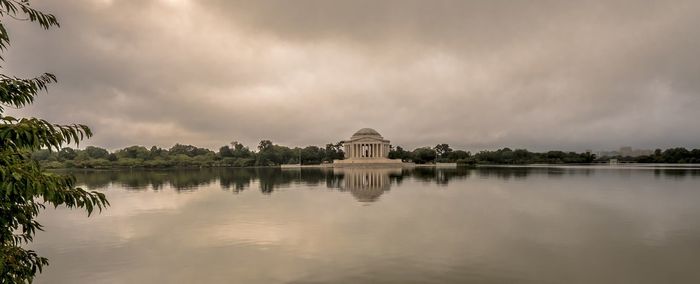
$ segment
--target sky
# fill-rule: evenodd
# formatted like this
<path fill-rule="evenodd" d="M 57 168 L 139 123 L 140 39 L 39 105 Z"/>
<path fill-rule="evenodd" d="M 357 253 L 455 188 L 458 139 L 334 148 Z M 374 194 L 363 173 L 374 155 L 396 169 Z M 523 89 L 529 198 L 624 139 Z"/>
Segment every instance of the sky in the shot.
<path fill-rule="evenodd" d="M 539 150 L 603 150 L 629 146 L 637 148 L 700 147 L 700 1 L 476 1 L 362 0 L 340 1 L 308 0 L 282 1 L 188 0 L 34 0 L 33 7 L 57 15 L 62 27 L 47 31 L 25 21 L 6 20 L 12 45 L 5 53 L 4 73 L 27 78 L 51 71 L 60 79 L 30 107 L 7 111 L 9 115 L 38 117 L 61 123 L 83 123 L 91 127 L 95 136 L 83 144 L 115 149 L 133 145 L 169 147 L 179 142 L 215 149 L 236 140 L 254 148 L 262 138 L 287 146 L 321 145 L 346 139 L 362 127 L 374 128 L 393 144 L 411 148 L 447 143 L 456 148 L 475 151 L 505 147 Z"/>

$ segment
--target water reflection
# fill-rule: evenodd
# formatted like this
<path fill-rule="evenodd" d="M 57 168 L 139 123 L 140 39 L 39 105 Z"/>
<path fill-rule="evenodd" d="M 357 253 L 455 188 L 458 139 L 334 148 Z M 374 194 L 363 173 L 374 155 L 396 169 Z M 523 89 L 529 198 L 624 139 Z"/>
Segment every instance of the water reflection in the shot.
<path fill-rule="evenodd" d="M 164 171 L 76 171 L 79 183 L 105 192 L 113 206 L 89 219 L 81 211 L 48 208 L 40 217 L 45 229 L 30 247 L 53 261 L 36 283 L 113 283 L 538 283 L 700 283 L 700 274 L 695 266 L 700 260 L 700 192 L 698 188 L 700 177 L 697 169 L 532 166 L 441 169 L 429 168 L 403 169 L 215 169 Z"/>
<path fill-rule="evenodd" d="M 371 202 L 375 201 L 386 191 L 390 189 L 392 176 L 401 176 L 401 169 L 397 168 L 379 169 L 345 168 L 341 168 L 335 169 L 333 175 L 343 177 L 339 189 L 344 191 L 347 190 L 360 202 Z"/>
<path fill-rule="evenodd" d="M 681 179 L 700 176 L 700 168 L 656 168 L 589 166 L 570 167 L 542 166 L 533 166 L 529 167 L 486 167 L 470 168 L 466 167 L 450 168 L 341 168 L 333 169 L 311 168 L 295 169 L 261 168 L 229 169 L 150 170 L 82 171 L 73 171 L 81 185 L 93 190 L 115 186 L 130 190 L 161 190 L 167 186 L 179 191 L 192 191 L 204 186 L 218 183 L 222 189 L 236 193 L 255 187 L 263 194 L 272 194 L 276 189 L 299 185 L 314 187 L 325 184 L 326 188 L 349 192 L 360 202 L 372 202 L 378 200 L 380 196 L 391 188 L 392 184 L 400 185 L 404 180 L 409 179 L 446 187 L 452 181 L 477 177 L 483 179 L 495 178 L 503 180 L 524 180 L 534 174 L 551 178 L 560 178 L 566 176 L 616 175 L 629 177 L 635 174 L 646 174 L 651 171 L 656 178 Z"/>

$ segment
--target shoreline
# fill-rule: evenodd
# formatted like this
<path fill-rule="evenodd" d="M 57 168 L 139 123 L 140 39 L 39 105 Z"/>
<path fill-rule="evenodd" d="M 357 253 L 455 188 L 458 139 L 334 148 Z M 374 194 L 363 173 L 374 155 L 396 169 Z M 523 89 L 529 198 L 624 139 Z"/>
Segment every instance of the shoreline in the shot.
<path fill-rule="evenodd" d="M 615 168 L 642 169 L 700 169 L 700 164 L 696 163 L 636 163 L 614 164 L 591 163 L 589 164 L 573 163 L 567 164 L 476 164 L 472 165 L 466 164 L 449 163 L 427 164 L 419 164 L 405 163 L 396 165 L 357 164 L 350 166 L 344 165 L 339 167 L 329 163 L 327 164 L 301 165 L 294 165 L 258 166 L 237 167 L 229 166 L 186 166 L 164 167 L 146 167 L 142 166 L 126 167 L 74 168 L 76 167 L 54 168 L 46 168 L 47 170 L 56 171 L 70 171 L 74 170 L 91 171 L 135 170 L 185 170 L 208 169 L 273 169 L 277 168 L 282 169 L 322 169 L 345 168 L 487 168 L 491 167 L 498 168 L 555 168 L 559 167 L 566 168 L 594 168 L 598 169 Z"/>

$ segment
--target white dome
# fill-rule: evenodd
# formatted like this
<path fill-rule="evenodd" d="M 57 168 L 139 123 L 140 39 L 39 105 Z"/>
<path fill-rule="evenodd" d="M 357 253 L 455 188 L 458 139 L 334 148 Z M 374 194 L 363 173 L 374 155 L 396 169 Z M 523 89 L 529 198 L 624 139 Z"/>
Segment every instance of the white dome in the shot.
<path fill-rule="evenodd" d="M 368 137 L 366 136 L 375 137 L 382 138 L 382 137 L 376 130 L 369 128 L 363 128 L 359 130 L 354 134 L 353 134 L 352 138 L 361 137 L 359 136 Z"/>

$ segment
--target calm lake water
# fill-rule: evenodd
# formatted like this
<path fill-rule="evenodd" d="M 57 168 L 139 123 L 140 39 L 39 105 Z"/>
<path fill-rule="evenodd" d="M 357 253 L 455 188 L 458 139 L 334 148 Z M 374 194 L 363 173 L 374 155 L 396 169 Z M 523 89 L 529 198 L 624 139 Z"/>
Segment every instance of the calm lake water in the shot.
<path fill-rule="evenodd" d="M 39 216 L 46 232 L 39 232 L 31 247 L 52 261 L 35 283 L 700 283 L 700 168 L 582 167 L 525 167 L 393 170 L 385 169 L 320 170 L 226 169 L 174 171 L 116 171 L 75 173 L 83 187 L 104 191 L 113 206 L 89 219 L 82 210 L 48 209 Z"/>

